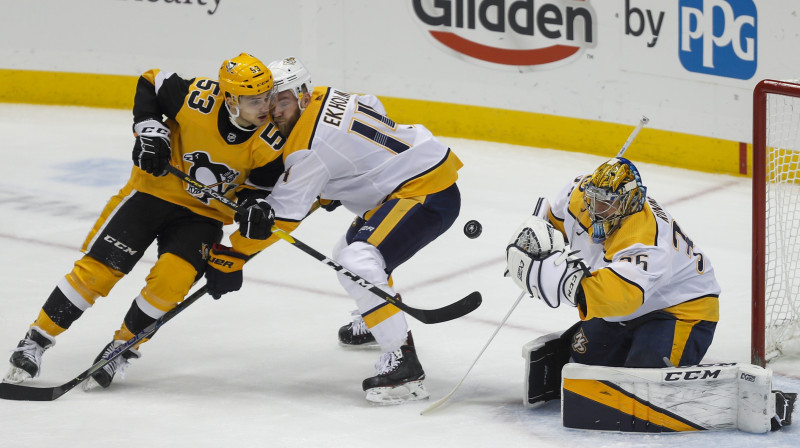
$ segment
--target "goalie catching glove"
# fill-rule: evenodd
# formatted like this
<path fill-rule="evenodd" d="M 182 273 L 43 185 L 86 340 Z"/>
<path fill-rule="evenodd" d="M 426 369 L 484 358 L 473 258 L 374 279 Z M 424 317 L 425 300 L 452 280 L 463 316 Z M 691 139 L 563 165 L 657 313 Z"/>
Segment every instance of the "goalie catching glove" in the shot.
<path fill-rule="evenodd" d="M 210 295 L 216 300 L 220 299 L 222 295 L 230 292 L 237 291 L 241 288 L 243 281 L 243 275 L 242 271 L 244 263 L 251 257 L 235 251 L 228 247 L 220 244 L 214 244 L 209 253 L 208 265 L 205 274 L 207 290 Z"/>
<path fill-rule="evenodd" d="M 542 300 L 550 307 L 557 308 L 563 300 L 574 306 L 580 305 L 581 309 L 585 309 L 580 281 L 591 274 L 580 258 L 574 256 L 578 251 L 570 252 L 569 246 L 565 244 L 563 235 L 548 222 L 536 216 L 532 216 L 525 221 L 513 235 L 507 249 L 507 268 L 506 275 L 511 277 L 519 287 Z"/>
<path fill-rule="evenodd" d="M 146 172 L 158 177 L 166 175 L 171 156 L 170 137 L 170 130 L 163 124 L 159 121 L 154 119 L 147 119 L 134 124 L 133 128 L 136 139 L 132 154 L 132 158 L 135 165 Z"/>

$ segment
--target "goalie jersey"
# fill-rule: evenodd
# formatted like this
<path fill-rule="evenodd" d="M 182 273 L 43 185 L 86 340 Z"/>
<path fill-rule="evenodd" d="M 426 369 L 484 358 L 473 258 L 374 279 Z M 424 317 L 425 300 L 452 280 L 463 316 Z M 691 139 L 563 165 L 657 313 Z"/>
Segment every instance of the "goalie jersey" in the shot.
<path fill-rule="evenodd" d="M 553 203 L 548 217 L 551 223 L 565 235 L 572 249 L 581 251 L 577 256 L 581 257 L 592 272 L 591 277 L 584 278 L 581 283 L 586 299 L 586 315 L 581 314 L 581 319 L 600 318 L 613 322 L 627 321 L 654 311 L 663 310 L 682 320 L 702 320 L 717 322 L 719 318 L 718 299 L 720 291 L 711 261 L 683 230 L 667 211 L 651 198 L 647 198 L 642 210 L 623 219 L 621 226 L 602 243 L 592 242 L 592 226 L 583 199 L 583 191 L 591 176 L 586 175 L 578 177 L 562 191 Z"/>
<path fill-rule="evenodd" d="M 330 200 L 339 200 L 343 206 L 361 217 L 368 217 L 369 212 L 387 199 L 416 197 L 439 192 L 454 184 L 462 163 L 448 147 L 440 142 L 423 125 L 407 125 L 397 124 L 387 117 L 380 101 L 374 95 L 360 96 L 329 87 L 316 87 L 312 93 L 310 103 L 297 121 L 284 149 L 286 171 L 267 200 L 274 209 L 277 218 L 281 220 L 302 220 L 317 197 Z"/>
<path fill-rule="evenodd" d="M 234 201 L 236 192 L 248 186 L 270 189 L 283 171 L 282 150 L 285 141 L 272 121 L 251 130 L 244 130 L 233 125 L 217 81 L 205 77 L 186 80 L 175 74 L 153 69 L 143 74 L 138 81 L 133 110 L 135 123 L 151 117 L 162 121 L 162 114 L 167 117 L 166 123 L 170 129 L 171 164 Z M 184 184 L 178 177 L 170 175 L 155 178 L 134 165 L 131 177 L 125 189 L 139 191 L 185 207 L 198 214 L 229 224 L 233 222 L 233 211 L 204 193 Z M 184 133 L 183 128 L 192 129 Z"/>

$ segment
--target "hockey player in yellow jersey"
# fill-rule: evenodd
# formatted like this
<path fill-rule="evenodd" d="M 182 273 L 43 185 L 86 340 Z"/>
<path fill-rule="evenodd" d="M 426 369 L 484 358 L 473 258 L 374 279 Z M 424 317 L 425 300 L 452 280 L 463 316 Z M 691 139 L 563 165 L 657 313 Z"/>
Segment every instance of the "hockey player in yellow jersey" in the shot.
<path fill-rule="evenodd" d="M 460 210 L 460 194 L 455 182 L 462 164 L 453 152 L 438 140 L 423 125 L 401 125 L 388 118 L 380 101 L 372 95 L 358 95 L 330 87 L 312 87 L 309 73 L 300 61 L 293 57 L 270 63 L 277 90 L 272 112 L 274 121 L 288 138 L 284 150 L 285 173 L 268 197 L 251 206 L 249 210 L 275 214 L 275 226 L 291 231 L 303 218 L 318 197 L 321 203 L 333 200 L 357 216 L 334 250 L 333 256 L 342 266 L 392 295 L 396 294 L 389 281 L 392 271 L 444 232 L 453 224 Z M 340 274 L 340 282 L 357 304 L 359 315 L 384 353 L 376 365 L 376 375 L 364 380 L 362 386 L 369 401 L 382 404 L 394 404 L 428 397 L 423 382 L 425 375 L 417 356 L 404 313 Z M 277 238 L 271 235 L 264 244 L 269 244 Z"/>
<path fill-rule="evenodd" d="M 158 69 L 149 70 L 138 79 L 133 109 L 135 143 L 132 155 L 134 165 L 130 179 L 118 194 L 110 199 L 82 246 L 83 256 L 56 286 L 11 357 L 6 381 L 19 382 L 39 375 L 43 352 L 54 345 L 57 336 L 68 329 L 98 298 L 107 296 L 115 284 L 134 267 L 153 241 L 158 245 L 158 259 L 148 274 L 144 287 L 134 300 L 121 325 L 96 360 L 114 350 L 181 302 L 193 284 L 206 273 L 208 292 L 217 298 L 231 289 L 227 285 L 241 276 L 241 270 L 224 267 L 242 264 L 252 253 L 239 230 L 230 237 L 233 248 L 220 246 L 223 225 L 232 223 L 234 216 L 229 209 L 166 173 L 169 164 L 189 173 L 231 199 L 246 200 L 253 187 L 271 188 L 283 170 L 282 147 L 285 141 L 268 117 L 274 90 L 272 76 L 266 65 L 251 55 L 243 53 L 222 63 L 218 80 L 200 77 L 189 79 Z M 95 372 L 84 387 L 108 387 L 116 373 L 128 365 L 129 360 L 140 356 L 137 346 Z M 208 265 L 209 256 L 232 262 Z M 239 229 L 247 233 L 246 225 Z"/>
<path fill-rule="evenodd" d="M 535 215 L 529 218 L 514 232 L 507 248 L 507 274 L 524 290 L 554 309 L 565 302 L 578 308 L 581 321 L 558 338 L 561 342 L 548 345 L 557 352 L 546 359 L 560 359 L 559 365 L 550 366 L 558 371 L 568 359 L 581 364 L 618 367 L 661 367 L 699 364 L 712 341 L 719 315 L 719 287 L 710 259 L 661 205 L 648 194 L 637 169 L 629 160 L 619 157 L 603 163 L 593 173 L 577 177 L 565 187 L 550 207 L 545 206 Z"/>

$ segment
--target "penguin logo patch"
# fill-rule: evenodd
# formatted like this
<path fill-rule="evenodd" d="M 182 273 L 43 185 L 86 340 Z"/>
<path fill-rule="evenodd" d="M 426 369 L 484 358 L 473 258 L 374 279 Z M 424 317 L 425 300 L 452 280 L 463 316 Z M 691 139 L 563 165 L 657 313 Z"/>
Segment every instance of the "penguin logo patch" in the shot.
<path fill-rule="evenodd" d="M 192 164 L 188 171 L 189 175 L 205 185 L 223 195 L 236 188 L 238 184 L 233 183 L 240 173 L 224 164 L 212 162 L 207 152 L 200 151 L 184 154 L 183 159 Z M 203 203 L 208 204 L 212 197 L 196 187 L 189 185 L 187 188 L 188 193 L 197 198 Z"/>

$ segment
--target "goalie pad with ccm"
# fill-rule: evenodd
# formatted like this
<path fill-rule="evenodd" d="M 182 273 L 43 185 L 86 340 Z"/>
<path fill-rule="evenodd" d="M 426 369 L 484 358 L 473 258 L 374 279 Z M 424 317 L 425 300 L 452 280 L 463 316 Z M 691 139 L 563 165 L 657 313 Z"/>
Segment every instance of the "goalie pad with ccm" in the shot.
<path fill-rule="evenodd" d="M 562 419 L 564 427 L 593 430 L 652 433 L 736 429 L 753 433 L 764 433 L 774 429 L 772 421 L 776 418 L 776 396 L 794 395 L 771 390 L 772 371 L 758 366 L 746 364 L 713 364 L 684 367 L 658 368 L 626 368 L 591 366 L 571 363 L 564 366 L 562 373 Z M 782 421 L 783 426 L 792 423 L 790 419 Z"/>

